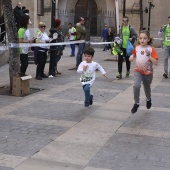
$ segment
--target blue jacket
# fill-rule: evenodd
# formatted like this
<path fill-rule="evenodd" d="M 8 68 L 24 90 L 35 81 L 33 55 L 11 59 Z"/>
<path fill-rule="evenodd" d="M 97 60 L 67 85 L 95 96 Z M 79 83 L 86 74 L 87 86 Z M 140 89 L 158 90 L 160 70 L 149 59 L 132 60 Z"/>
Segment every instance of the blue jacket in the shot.
<path fill-rule="evenodd" d="M 103 29 L 102 34 L 102 38 L 106 38 L 107 37 L 108 29 L 106 28 L 107 29 Z"/>

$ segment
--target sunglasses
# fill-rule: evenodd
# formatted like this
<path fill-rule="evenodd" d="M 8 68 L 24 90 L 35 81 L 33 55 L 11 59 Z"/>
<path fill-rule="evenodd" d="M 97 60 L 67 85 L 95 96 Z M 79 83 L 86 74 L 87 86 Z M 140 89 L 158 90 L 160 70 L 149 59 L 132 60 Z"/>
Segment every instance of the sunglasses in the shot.
<path fill-rule="evenodd" d="M 40 26 L 40 28 L 46 28 L 46 26 Z"/>
<path fill-rule="evenodd" d="M 167 21 L 170 22 L 170 20 Z"/>

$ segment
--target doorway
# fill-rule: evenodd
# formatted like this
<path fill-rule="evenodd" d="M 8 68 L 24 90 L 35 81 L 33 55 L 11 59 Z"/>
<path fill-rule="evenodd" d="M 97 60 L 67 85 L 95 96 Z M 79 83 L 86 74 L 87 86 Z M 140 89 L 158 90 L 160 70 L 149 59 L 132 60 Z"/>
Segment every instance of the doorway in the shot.
<path fill-rule="evenodd" d="M 79 19 L 79 17 L 81 17 L 85 18 L 85 21 L 87 21 L 88 17 L 87 19 L 88 4 L 88 1 L 89 1 L 90 5 L 90 19 L 89 17 L 90 21 L 90 35 L 92 36 L 96 36 L 97 34 L 97 5 L 95 1 L 93 0 L 79 0 L 78 1 L 75 7 L 75 14 L 74 23 L 77 23 Z M 86 24 L 86 22 L 84 23 Z"/>

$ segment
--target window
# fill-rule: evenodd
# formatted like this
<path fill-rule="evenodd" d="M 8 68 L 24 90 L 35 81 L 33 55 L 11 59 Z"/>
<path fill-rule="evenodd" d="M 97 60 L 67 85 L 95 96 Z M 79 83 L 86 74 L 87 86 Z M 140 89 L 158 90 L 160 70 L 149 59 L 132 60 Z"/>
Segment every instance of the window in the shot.
<path fill-rule="evenodd" d="M 37 0 L 37 15 L 40 16 L 44 16 L 44 0 Z"/>

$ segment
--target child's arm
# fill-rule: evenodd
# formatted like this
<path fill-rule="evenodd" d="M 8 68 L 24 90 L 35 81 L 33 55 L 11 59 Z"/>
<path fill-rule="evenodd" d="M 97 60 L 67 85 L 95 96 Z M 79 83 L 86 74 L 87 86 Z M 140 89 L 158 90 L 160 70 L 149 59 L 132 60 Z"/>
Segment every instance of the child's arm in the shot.
<path fill-rule="evenodd" d="M 149 59 L 154 65 L 157 65 L 158 64 L 158 60 L 154 58 L 153 58 L 150 54 Z"/>
<path fill-rule="evenodd" d="M 129 61 L 132 62 L 133 62 L 135 57 L 134 58 L 134 54 L 133 54 L 129 57 Z"/>
<path fill-rule="evenodd" d="M 158 56 L 155 49 L 152 47 L 152 53 L 148 52 L 150 51 L 146 49 L 146 51 L 145 49 L 146 54 L 151 62 L 155 65 L 159 64 L 158 63 Z"/>
<path fill-rule="evenodd" d="M 135 57 L 136 57 L 136 47 L 135 47 L 132 52 L 132 54 L 129 58 L 129 61 L 132 62 L 133 62 Z"/>
<path fill-rule="evenodd" d="M 104 77 L 106 74 L 105 70 L 103 69 L 101 65 L 97 63 L 96 68 L 97 69 L 101 72 Z"/>
<path fill-rule="evenodd" d="M 79 67 L 78 65 L 77 73 L 82 73 L 84 71 L 83 68 L 83 63 L 80 63 Z"/>

